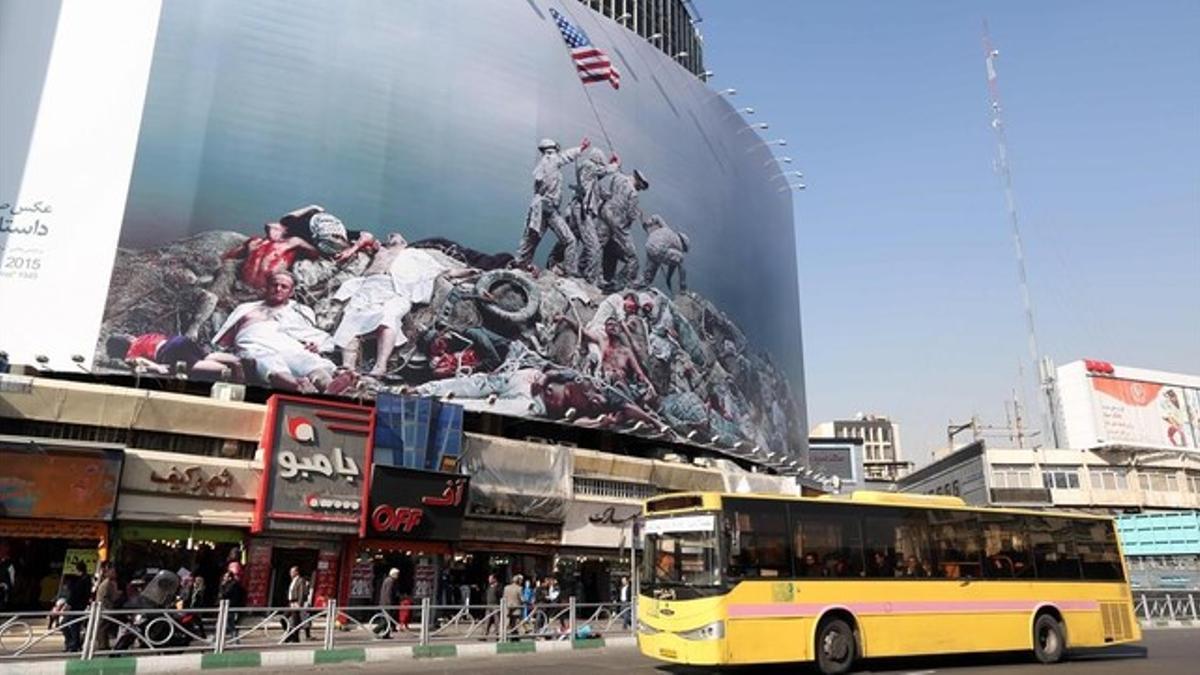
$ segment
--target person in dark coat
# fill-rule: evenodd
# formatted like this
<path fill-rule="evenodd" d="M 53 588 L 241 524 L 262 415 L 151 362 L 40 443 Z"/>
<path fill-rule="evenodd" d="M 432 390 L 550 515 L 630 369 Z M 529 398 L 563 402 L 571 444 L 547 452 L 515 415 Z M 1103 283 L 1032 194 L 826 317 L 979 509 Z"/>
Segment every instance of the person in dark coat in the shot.
<path fill-rule="evenodd" d="M 236 610 L 245 606 L 246 598 L 245 590 L 237 576 L 231 571 L 226 571 L 219 589 L 219 598 L 227 601 L 230 609 L 226 627 L 226 636 L 235 638 L 239 632 L 237 626 L 239 614 Z"/>
<path fill-rule="evenodd" d="M 499 624 L 499 615 L 498 610 L 494 610 L 500 603 L 502 589 L 495 574 L 488 575 L 488 582 L 485 592 L 485 613 L 488 617 L 485 629 L 485 637 L 492 633 L 493 629 L 497 628 Z"/>
<path fill-rule="evenodd" d="M 66 610 L 72 612 L 81 612 L 86 610 L 91 599 L 92 591 L 92 585 L 90 576 L 84 563 L 80 562 L 75 565 L 76 575 L 68 583 L 66 589 Z M 65 651 L 70 652 L 77 652 L 81 650 L 82 644 L 81 632 L 85 622 L 79 616 L 65 617 L 63 630 L 64 635 Z"/>

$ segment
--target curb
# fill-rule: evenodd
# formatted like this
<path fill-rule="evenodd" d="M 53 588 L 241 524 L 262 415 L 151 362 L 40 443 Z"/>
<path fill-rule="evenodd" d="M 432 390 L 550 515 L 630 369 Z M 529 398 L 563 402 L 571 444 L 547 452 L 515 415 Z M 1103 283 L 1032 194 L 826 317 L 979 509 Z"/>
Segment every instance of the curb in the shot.
<path fill-rule="evenodd" d="M 617 637 L 567 641 L 520 641 L 504 643 L 481 643 L 350 647 L 331 650 L 237 651 L 220 654 L 204 653 L 162 656 L 99 658 L 90 661 L 70 660 L 55 660 L 0 663 L 0 675 L 120 675 L 191 672 L 234 668 L 243 669 L 260 668 L 279 669 L 343 663 L 361 663 L 412 659 L 475 658 L 512 654 L 550 653 L 564 651 L 636 646 L 636 637 Z"/>

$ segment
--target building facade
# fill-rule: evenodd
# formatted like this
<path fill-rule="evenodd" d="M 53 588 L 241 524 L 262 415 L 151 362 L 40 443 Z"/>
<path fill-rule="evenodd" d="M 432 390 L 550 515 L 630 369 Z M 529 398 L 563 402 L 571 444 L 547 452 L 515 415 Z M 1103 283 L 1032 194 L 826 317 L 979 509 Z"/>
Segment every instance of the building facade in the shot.
<path fill-rule="evenodd" d="M 912 472 L 898 482 L 899 491 L 923 494 L 947 494 L 961 497 L 970 504 L 998 506 L 1060 507 L 1113 512 L 1141 510 L 1200 509 L 1200 458 L 1187 453 L 1151 453 L 1135 451 L 1079 450 L 1044 448 L 993 448 L 981 439 L 963 447 L 943 458 Z"/>
<path fill-rule="evenodd" d="M 250 605 L 275 606 L 284 598 L 288 568 L 296 566 L 311 579 L 317 604 L 336 597 L 345 606 L 375 603 L 382 579 L 392 567 L 401 571 L 400 591 L 444 605 L 463 602 L 463 588 L 482 588 L 489 574 L 556 575 L 564 591 L 588 602 L 607 602 L 630 566 L 636 548 L 635 525 L 643 499 L 661 493 L 695 490 L 800 494 L 797 479 L 751 471 L 725 460 L 639 457 L 556 444 L 543 436 L 531 441 L 477 432 L 461 433 L 462 456 L 441 472 L 377 463 L 368 431 L 379 413 L 372 407 L 288 397 L 261 404 L 0 372 L 0 460 L 19 470 L 0 479 L 0 560 L 20 560 L 15 589 L 7 598 L 11 608 L 47 608 L 76 562 L 93 570 L 100 560 L 114 560 L 125 582 L 150 569 L 184 570 L 206 577 L 212 590 L 229 561 L 239 562 Z M 86 492 L 84 502 L 69 496 Z"/>
<path fill-rule="evenodd" d="M 899 424 L 885 416 L 860 413 L 853 418 L 820 423 L 812 429 L 810 436 L 815 437 L 839 439 L 860 439 L 862 443 L 862 459 L 865 481 L 895 481 L 905 474 L 911 463 L 904 459 L 901 445 Z"/>
<path fill-rule="evenodd" d="M 639 35 L 694 74 L 707 80 L 703 57 L 703 38 L 697 26 L 701 20 L 692 0 L 578 0 L 583 4 Z"/>
<path fill-rule="evenodd" d="M 441 602 L 496 575 L 561 573 L 597 600 L 632 556 L 630 519 L 638 501 L 661 492 L 700 489 L 797 493 L 798 481 L 770 474 L 794 471 L 807 443 L 792 195 L 774 149 L 706 79 L 694 6 L 681 0 L 489 3 L 443 0 L 361 4 L 164 0 L 99 8 L 90 3 L 0 3 L 0 24 L 26 26 L 27 41 L 0 44 L 11 152 L 0 155 L 0 184 L 11 226 L 0 232 L 0 259 L 18 274 L 0 276 L 0 316 L 0 348 L 20 367 L 0 375 L 0 429 L 6 454 L 37 452 L 103 480 L 105 501 L 68 512 L 42 509 L 39 495 L 54 495 L 54 473 L 25 474 L 2 492 L 4 545 L 16 541 L 60 572 L 76 559 L 115 559 L 131 575 L 145 562 L 212 575 L 236 560 L 254 604 L 279 604 L 290 566 L 312 577 L 316 600 L 375 601 L 381 573 L 401 569 L 403 592 Z M 313 60 L 312 31 L 339 45 L 337 58 Z M 609 223 L 624 234 L 605 247 L 586 233 Z M 108 94 L 76 101 L 81 80 Z"/>
<path fill-rule="evenodd" d="M 1131 580 L 1134 587 L 1170 590 L 1200 590 L 1200 510 L 1171 512 L 1152 512 L 1119 515 L 1116 519 L 1124 553 L 1131 571 Z"/>

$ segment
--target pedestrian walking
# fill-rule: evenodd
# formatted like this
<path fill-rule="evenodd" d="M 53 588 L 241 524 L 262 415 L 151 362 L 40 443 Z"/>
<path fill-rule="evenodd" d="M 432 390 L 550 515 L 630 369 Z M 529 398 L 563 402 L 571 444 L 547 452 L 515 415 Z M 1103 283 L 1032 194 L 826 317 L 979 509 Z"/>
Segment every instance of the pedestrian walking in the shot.
<path fill-rule="evenodd" d="M 117 572 L 114 566 L 106 561 L 101 565 L 100 581 L 96 589 L 95 602 L 101 607 L 101 613 L 116 609 L 120 594 L 117 578 Z M 115 624 L 109 621 L 102 619 L 96 631 L 97 651 L 103 652 L 110 650 L 110 642 Z"/>
<path fill-rule="evenodd" d="M 299 566 L 293 566 L 290 570 L 291 580 L 287 596 L 289 608 L 294 608 L 287 613 L 287 634 L 285 638 L 285 642 L 300 642 L 301 624 L 305 622 L 307 615 L 302 610 L 310 594 L 309 582 L 302 575 Z M 305 637 L 311 638 L 311 627 L 304 623 L 304 631 L 309 634 Z"/>
<path fill-rule="evenodd" d="M 631 605 L 631 595 L 632 591 L 628 577 L 623 576 L 621 579 L 621 585 L 619 591 L 619 600 L 621 604 L 622 620 L 623 626 L 627 631 L 631 626 L 631 616 L 632 612 Z"/>
<path fill-rule="evenodd" d="M 511 633 L 516 633 L 522 619 L 523 610 L 522 591 L 522 577 L 518 574 L 513 577 L 509 584 L 504 587 L 502 596 L 507 608 L 508 616 L 508 631 Z"/>
<path fill-rule="evenodd" d="M 400 570 L 392 568 L 381 584 L 377 601 L 383 609 L 384 625 L 377 629 L 380 639 L 390 639 L 392 635 L 392 623 L 387 617 L 389 607 L 395 606 L 398 601 L 398 593 L 397 582 L 400 576 Z"/>
<path fill-rule="evenodd" d="M 70 612 L 82 612 L 86 610 L 90 601 L 92 592 L 92 585 L 90 576 L 84 563 L 80 562 L 75 565 L 76 575 L 67 583 L 66 594 L 66 610 Z M 66 652 L 77 652 L 81 650 L 82 644 L 81 632 L 84 624 L 84 619 L 80 616 L 64 617 L 64 646 Z"/>
<path fill-rule="evenodd" d="M 226 571 L 219 589 L 219 599 L 228 601 L 229 611 L 226 627 L 226 637 L 237 637 L 239 613 L 237 609 L 244 607 L 246 598 L 245 590 L 237 576 L 233 571 Z"/>
<path fill-rule="evenodd" d="M 487 586 L 485 590 L 485 614 L 487 617 L 487 622 L 485 628 L 485 637 L 491 634 L 494 628 L 498 626 L 499 622 L 499 614 L 498 609 L 495 609 L 500 603 L 501 594 L 502 590 L 495 574 L 489 574 Z"/>

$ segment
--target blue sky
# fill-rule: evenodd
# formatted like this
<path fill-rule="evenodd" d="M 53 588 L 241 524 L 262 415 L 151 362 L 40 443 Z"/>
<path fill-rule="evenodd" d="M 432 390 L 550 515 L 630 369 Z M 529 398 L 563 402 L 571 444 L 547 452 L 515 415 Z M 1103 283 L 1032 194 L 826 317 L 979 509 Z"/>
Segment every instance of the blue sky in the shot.
<path fill-rule="evenodd" d="M 1084 357 L 1155 369 L 1200 373 L 1200 40 L 1200 3 L 1194 0 L 1010 2 L 825 2 L 700 0 L 707 66 L 716 73 L 711 86 L 738 88 L 738 103 L 757 109 L 753 120 L 770 123 L 769 137 L 783 137 L 809 188 L 795 202 L 809 417 L 813 422 L 863 411 L 889 414 L 901 423 L 906 454 L 921 463 L 944 441 L 947 421 L 978 413 L 988 424 L 1004 423 L 1004 400 L 1022 383 L 1017 368 L 1025 367 L 1024 398 L 1027 404 L 1032 381 L 1013 245 L 994 159 L 981 42 L 981 21 L 987 17 L 996 47 L 1014 180 L 1041 351 L 1061 364 Z"/>

